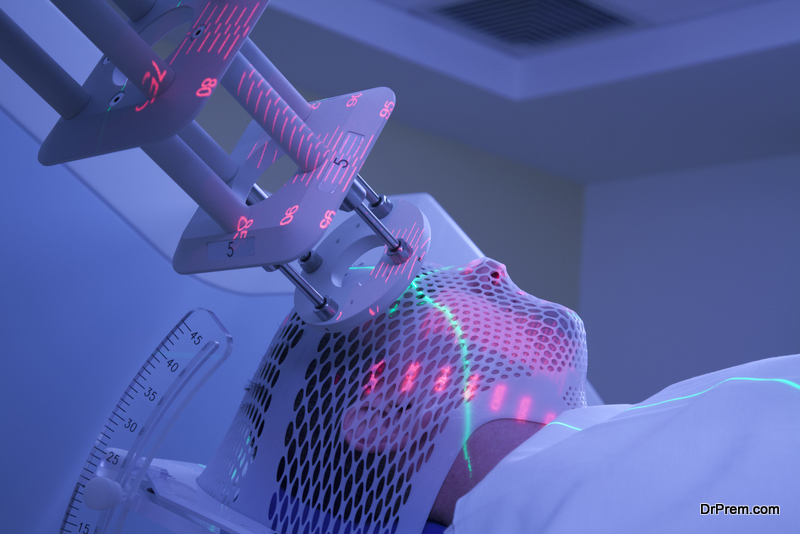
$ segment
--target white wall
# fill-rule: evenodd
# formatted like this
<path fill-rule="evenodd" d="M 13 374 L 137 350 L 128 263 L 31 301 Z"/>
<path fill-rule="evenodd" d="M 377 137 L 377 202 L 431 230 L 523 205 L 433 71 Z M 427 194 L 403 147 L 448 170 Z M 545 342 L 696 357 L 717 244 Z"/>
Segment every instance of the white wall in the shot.
<path fill-rule="evenodd" d="M 756 359 L 800 352 L 800 154 L 791 156 L 693 170 L 588 186 L 585 195 L 580 313 L 586 324 L 590 360 L 588 376 L 606 402 L 635 402 L 678 380 Z"/>

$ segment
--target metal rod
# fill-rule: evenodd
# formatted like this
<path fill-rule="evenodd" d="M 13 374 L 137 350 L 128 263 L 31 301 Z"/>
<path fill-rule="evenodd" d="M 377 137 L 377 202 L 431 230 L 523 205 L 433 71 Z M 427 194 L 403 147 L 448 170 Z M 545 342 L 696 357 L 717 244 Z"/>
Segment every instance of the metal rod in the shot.
<path fill-rule="evenodd" d="M 94 44 L 107 56 L 116 67 L 146 96 L 154 98 L 163 93 L 174 80 L 174 72 L 105 0 L 51 0 L 54 5 Z"/>
<path fill-rule="evenodd" d="M 244 42 L 240 50 L 244 56 L 266 80 L 281 96 L 286 102 L 297 114 L 301 119 L 306 120 L 312 111 L 311 107 L 305 99 L 283 75 L 260 49 L 248 38 Z"/>
<path fill-rule="evenodd" d="M 256 184 L 253 184 L 251 189 L 246 200 L 246 205 L 253 205 L 266 199 L 269 197 L 269 194 L 262 189 Z"/>
<path fill-rule="evenodd" d="M 367 208 L 363 204 L 359 204 L 355 209 L 356 212 L 362 219 L 384 242 L 387 245 L 389 252 L 393 252 L 397 250 L 401 247 L 401 243 L 398 239 L 394 237 L 378 218 Z"/>
<path fill-rule="evenodd" d="M 90 99 L 90 95 L 53 59 L 4 12 L 0 9 L 0 59 L 5 63 L 50 106 L 66 120 L 75 116 L 83 109 Z"/>
<path fill-rule="evenodd" d="M 264 78 L 261 74 L 241 53 L 237 53 L 230 67 L 223 78 L 222 83 L 226 89 L 297 165 L 304 172 L 310 172 L 322 163 L 324 150 L 320 149 L 321 141 L 281 96 Z"/>
<path fill-rule="evenodd" d="M 291 267 L 287 265 L 279 265 L 278 270 L 284 274 L 314 305 L 315 308 L 323 308 L 326 304 L 326 299 L 322 295 Z"/>
<path fill-rule="evenodd" d="M 238 165 L 196 121 L 192 121 L 177 135 L 223 180 L 227 183 L 235 176 L 238 170 Z"/>
<path fill-rule="evenodd" d="M 356 177 L 361 184 L 364 188 L 366 193 L 366 199 L 370 207 L 372 207 L 380 203 L 382 199 L 374 190 L 364 179 L 359 173 Z"/>
<path fill-rule="evenodd" d="M 176 135 L 164 141 L 142 147 L 143 151 L 183 189 L 208 215 L 228 233 L 236 232 L 239 219 L 243 216 L 249 218 L 250 208 L 236 196 L 229 186 L 224 182 Z"/>
<path fill-rule="evenodd" d="M 370 210 L 378 219 L 382 219 L 388 215 L 392 210 L 393 206 L 390 200 L 384 195 L 378 195 L 360 174 L 357 174 L 357 183 L 361 185 L 365 193 L 365 197 L 368 203 Z"/>

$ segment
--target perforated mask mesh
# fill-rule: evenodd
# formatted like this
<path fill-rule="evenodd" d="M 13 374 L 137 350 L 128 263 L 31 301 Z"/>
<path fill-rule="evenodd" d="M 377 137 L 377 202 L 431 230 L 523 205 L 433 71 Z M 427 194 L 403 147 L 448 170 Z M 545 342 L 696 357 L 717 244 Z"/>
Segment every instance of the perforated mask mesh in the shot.
<path fill-rule="evenodd" d="M 448 470 L 459 453 L 470 461 L 466 440 L 481 424 L 502 418 L 547 423 L 560 412 L 585 405 L 586 344 L 582 322 L 573 311 L 524 293 L 508 278 L 504 265 L 484 258 L 461 268 L 424 269 L 391 308 L 351 331 L 333 333 L 310 327 L 292 312 L 280 328 L 245 392 L 242 404 L 217 453 L 197 483 L 215 499 L 281 533 L 420 533 Z"/>

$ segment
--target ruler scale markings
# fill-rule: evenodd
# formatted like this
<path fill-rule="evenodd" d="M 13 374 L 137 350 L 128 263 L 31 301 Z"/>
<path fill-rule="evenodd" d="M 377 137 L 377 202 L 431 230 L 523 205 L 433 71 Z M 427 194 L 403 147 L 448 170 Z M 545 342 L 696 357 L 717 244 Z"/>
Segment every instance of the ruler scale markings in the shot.
<path fill-rule="evenodd" d="M 128 499 L 144 491 L 143 482 L 156 448 L 176 418 L 199 388 L 229 355 L 231 350 L 230 336 L 211 312 L 200 309 L 191 312 L 168 333 L 159 346 L 144 362 L 118 400 L 90 449 L 66 509 L 59 533 L 75 532 L 75 522 L 101 532 L 119 531 L 127 516 L 126 507 L 118 506 L 101 513 L 86 507 L 83 500 L 85 488 L 92 479 L 98 476 L 108 477 L 121 485 Z M 167 357 L 161 350 L 167 350 L 167 340 L 177 351 L 175 357 L 180 363 L 181 373 L 172 366 L 155 366 L 152 360 L 163 362 L 158 356 Z M 190 316 L 203 318 L 196 331 L 190 328 L 185 319 Z M 141 397 L 146 383 L 151 396 Z M 195 338 L 190 338 L 180 325 L 186 326 Z M 152 402 L 152 393 L 158 391 L 158 402 Z M 197 336 L 202 336 L 204 343 L 200 345 Z M 127 432 L 116 432 L 121 425 Z"/>
<path fill-rule="evenodd" d="M 227 24 L 231 21 L 230 20 L 235 13 L 239 6 L 235 6 L 233 10 L 227 19 L 226 18 L 225 24 Z"/>
<path fill-rule="evenodd" d="M 205 13 L 205 12 L 210 4 L 210 2 L 207 2 L 205 6 L 199 17 L 197 19 L 193 27 L 193 29 L 196 28 L 201 19 Z"/>
<path fill-rule="evenodd" d="M 212 11 L 209 16 L 206 20 L 205 24 L 208 24 L 209 21 L 211 17 L 212 17 L 218 6 L 215 5 Z"/>
<path fill-rule="evenodd" d="M 239 22 L 244 14 L 247 10 L 249 8 L 245 7 L 243 11 L 242 11 L 237 19 L 234 24 L 238 26 Z"/>
<path fill-rule="evenodd" d="M 215 24 L 217 24 L 222 16 L 225 12 L 228 6 L 227 2 L 223 9 L 220 13 L 215 21 Z"/>

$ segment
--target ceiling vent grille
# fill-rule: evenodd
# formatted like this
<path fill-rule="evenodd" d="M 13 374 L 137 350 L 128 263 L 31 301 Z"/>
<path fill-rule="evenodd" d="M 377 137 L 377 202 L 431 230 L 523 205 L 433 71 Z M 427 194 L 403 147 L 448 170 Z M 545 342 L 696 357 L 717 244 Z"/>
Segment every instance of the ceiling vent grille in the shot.
<path fill-rule="evenodd" d="M 518 49 L 559 42 L 593 33 L 630 26 L 631 22 L 617 15 L 579 0 L 474 0 L 436 8 L 428 13 L 438 18 L 442 18 L 455 25 L 468 28 L 503 45 Z"/>

